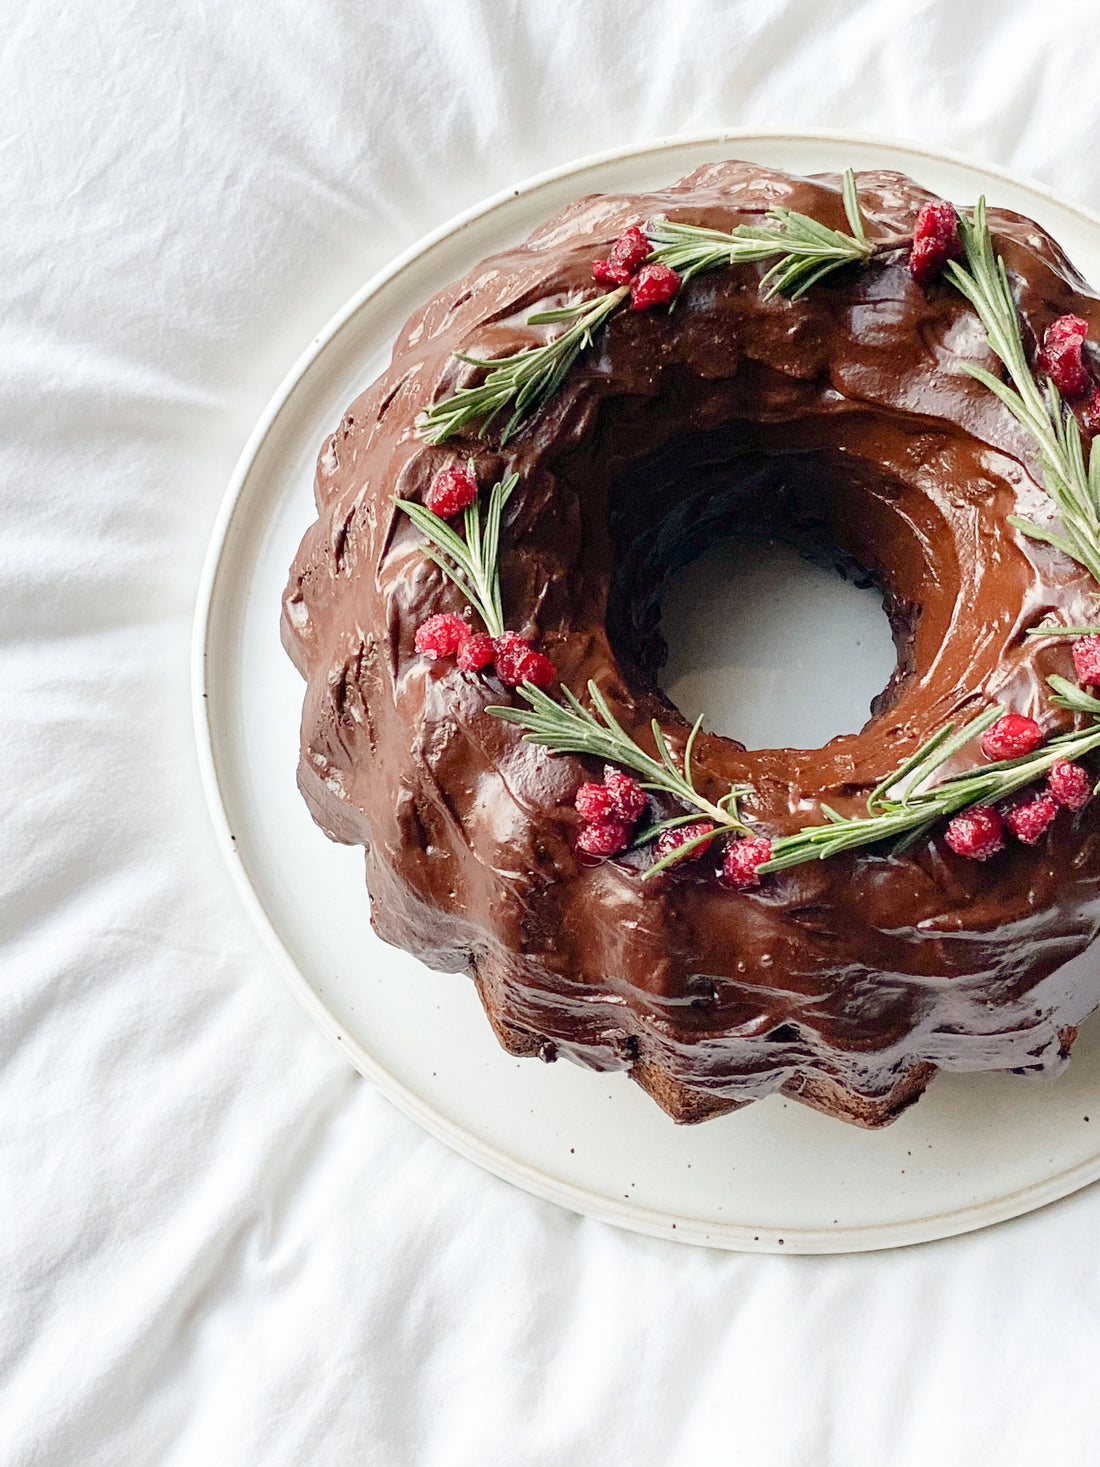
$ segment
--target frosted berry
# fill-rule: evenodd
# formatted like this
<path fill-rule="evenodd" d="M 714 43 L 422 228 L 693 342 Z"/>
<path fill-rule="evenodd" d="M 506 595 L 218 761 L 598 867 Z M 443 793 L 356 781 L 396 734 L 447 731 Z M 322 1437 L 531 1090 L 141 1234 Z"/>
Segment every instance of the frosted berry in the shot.
<path fill-rule="evenodd" d="M 624 820 L 635 822 L 644 814 L 648 806 L 648 800 L 646 794 L 632 777 L 618 770 L 608 769 L 605 772 L 605 783 L 615 814 Z"/>
<path fill-rule="evenodd" d="M 585 782 L 578 789 L 574 803 L 579 814 L 587 821 L 598 821 L 615 817 L 611 794 L 603 783 Z"/>
<path fill-rule="evenodd" d="M 1088 323 L 1084 318 L 1067 313 L 1055 319 L 1047 328 L 1038 358 L 1039 369 L 1048 375 L 1063 396 L 1076 396 L 1084 392 L 1090 384 L 1090 376 L 1082 352 L 1088 329 Z"/>
<path fill-rule="evenodd" d="M 1063 344 L 1068 341 L 1088 337 L 1089 322 L 1084 318 L 1068 312 L 1053 319 L 1048 326 L 1044 335 L 1044 343 Z"/>
<path fill-rule="evenodd" d="M 494 639 L 495 663 L 495 670 L 503 682 L 510 686 L 516 686 L 523 680 L 519 674 L 519 662 L 522 657 L 533 650 L 530 643 L 513 631 L 506 631 Z"/>
<path fill-rule="evenodd" d="M 518 684 L 529 682 L 539 689 L 546 690 L 552 687 L 557 677 L 556 667 L 550 659 L 536 650 L 532 649 L 518 658 L 514 670 L 518 676 Z"/>
<path fill-rule="evenodd" d="M 737 890 L 746 890 L 759 886 L 761 881 L 758 867 L 771 858 L 772 851 L 771 842 L 765 837 L 744 837 L 733 841 L 727 846 L 723 862 L 722 878 L 725 884 Z"/>
<path fill-rule="evenodd" d="M 450 519 L 465 509 L 477 499 L 478 489 L 476 478 L 468 467 L 455 465 L 442 470 L 434 477 L 426 497 L 427 507 L 435 514 L 444 519 Z"/>
<path fill-rule="evenodd" d="M 946 827 L 945 838 L 950 849 L 958 855 L 974 860 L 983 861 L 1002 849 L 1004 844 L 1002 816 L 994 807 L 975 805 L 953 818 Z"/>
<path fill-rule="evenodd" d="M 640 226 L 635 225 L 630 227 L 618 236 L 613 245 L 609 255 L 609 262 L 626 271 L 626 279 L 633 275 L 646 261 L 652 250 L 649 240 Z"/>
<path fill-rule="evenodd" d="M 657 860 L 671 856 L 689 842 L 715 830 L 714 823 L 705 819 L 662 831 L 655 844 L 655 856 Z M 709 847 L 711 842 L 707 840 L 682 853 L 670 862 L 670 866 L 679 864 L 684 861 L 698 859 Z"/>
<path fill-rule="evenodd" d="M 1048 774 L 1047 792 L 1058 805 L 1074 811 L 1081 809 L 1088 801 L 1091 795 L 1092 782 L 1088 773 L 1081 765 L 1065 760 L 1055 760 Z"/>
<path fill-rule="evenodd" d="M 456 661 L 461 669 L 471 672 L 480 672 L 494 662 L 496 654 L 494 639 L 487 633 L 482 632 L 467 636 L 466 640 L 459 647 Z"/>
<path fill-rule="evenodd" d="M 625 285 L 645 261 L 651 252 L 651 246 L 640 226 L 633 226 L 620 234 L 616 239 L 606 259 L 595 260 L 592 267 L 592 275 L 598 282 L 611 285 Z"/>
<path fill-rule="evenodd" d="M 584 826 L 577 837 L 576 846 L 585 854 L 595 857 L 608 857 L 623 851 L 631 842 L 633 832 L 631 823 L 611 818 L 592 822 Z"/>
<path fill-rule="evenodd" d="M 1072 645 L 1072 652 L 1075 674 L 1079 683 L 1083 685 L 1092 685 L 1100 683 L 1100 636 L 1086 636 L 1075 640 Z"/>
<path fill-rule="evenodd" d="M 542 689 L 551 687 L 557 676 L 555 665 L 543 654 L 535 650 L 531 644 L 514 632 L 505 632 L 495 640 L 495 669 L 499 677 L 506 685 L 516 687 L 527 681 Z"/>
<path fill-rule="evenodd" d="M 914 237 L 909 259 L 910 272 L 919 285 L 927 285 L 937 276 L 949 259 L 960 257 L 963 251 L 958 229 L 958 218 L 953 205 L 943 199 L 924 204 L 917 217 L 914 228 Z"/>
<path fill-rule="evenodd" d="M 440 613 L 429 618 L 417 627 L 414 640 L 415 650 L 431 659 L 454 655 L 469 636 L 469 626 L 461 617 L 447 613 Z"/>
<path fill-rule="evenodd" d="M 631 282 L 631 310 L 643 310 L 670 301 L 678 292 L 681 282 L 679 274 L 669 266 L 658 263 L 643 265 Z"/>
<path fill-rule="evenodd" d="M 1091 397 L 1083 410 L 1082 418 L 1084 428 L 1090 435 L 1095 436 L 1100 433 L 1100 388 Z"/>
<path fill-rule="evenodd" d="M 1049 795 L 1041 795 L 1030 801 L 1016 806 L 1005 815 L 1005 823 L 1017 839 L 1028 845 L 1036 844 L 1057 815 L 1057 805 Z"/>
<path fill-rule="evenodd" d="M 1010 712 L 998 720 L 982 735 L 980 745 L 983 753 L 991 760 L 1016 759 L 1033 752 L 1043 743 L 1043 732 L 1033 718 Z"/>

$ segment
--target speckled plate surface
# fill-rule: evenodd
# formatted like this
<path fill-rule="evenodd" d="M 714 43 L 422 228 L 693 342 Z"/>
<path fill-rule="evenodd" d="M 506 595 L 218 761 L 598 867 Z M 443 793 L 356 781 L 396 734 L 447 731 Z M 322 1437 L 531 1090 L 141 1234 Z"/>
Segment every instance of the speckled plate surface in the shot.
<path fill-rule="evenodd" d="M 360 852 L 330 844 L 312 823 L 294 781 L 302 684 L 278 642 L 279 597 L 299 538 L 314 516 L 311 489 L 316 450 L 347 404 L 382 370 L 397 331 L 415 307 L 487 254 L 521 238 L 555 209 L 586 192 L 660 187 L 710 159 L 742 157 L 795 172 L 885 167 L 902 170 L 943 195 L 966 203 L 982 193 L 1045 224 L 1089 278 L 1100 281 L 1100 220 L 1031 184 L 962 159 L 889 142 L 836 134 L 733 132 L 663 141 L 594 158 L 545 174 L 460 216 L 409 251 L 356 295 L 295 365 L 250 437 L 225 496 L 200 589 L 194 639 L 193 691 L 198 748 L 213 819 L 232 875 L 278 969 L 315 1022 L 394 1103 L 466 1157 L 537 1195 L 628 1228 L 684 1242 L 759 1251 L 834 1252 L 883 1248 L 942 1237 L 995 1223 L 1063 1197 L 1100 1176 L 1100 1021 L 1085 1026 L 1068 1073 L 1053 1082 L 1004 1075 L 940 1075 L 920 1103 L 882 1133 L 861 1132 L 777 1097 L 700 1127 L 678 1129 L 624 1075 L 598 1076 L 565 1063 L 518 1062 L 498 1048 L 469 980 L 431 972 L 371 934 Z M 687 712 L 693 703 L 692 677 L 705 667 L 712 724 L 759 744 L 771 740 L 767 695 L 790 655 L 782 620 L 803 629 L 807 670 L 822 663 L 820 636 L 843 634 L 852 650 L 847 681 L 805 701 L 820 724 L 797 731 L 799 741 L 841 732 L 886 680 L 893 658 L 878 605 L 855 593 L 841 605 L 829 580 L 796 570 L 778 587 L 774 563 L 705 568 L 719 612 L 723 584 L 765 574 L 776 608 L 770 637 L 717 638 L 722 616 L 681 617 L 680 676 L 668 684 Z M 755 686 L 762 722 L 748 730 L 735 714 L 732 687 Z"/>

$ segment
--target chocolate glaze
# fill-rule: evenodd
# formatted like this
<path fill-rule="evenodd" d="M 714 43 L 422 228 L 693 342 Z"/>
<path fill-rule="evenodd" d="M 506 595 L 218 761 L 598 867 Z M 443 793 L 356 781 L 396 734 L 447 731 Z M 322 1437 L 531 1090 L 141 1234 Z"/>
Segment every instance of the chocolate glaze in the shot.
<path fill-rule="evenodd" d="M 1065 1063 L 1076 1026 L 1100 1001 L 1098 964 L 1062 966 L 1087 946 L 1100 924 L 1100 801 L 1060 819 L 1037 848 L 1014 846 L 983 865 L 954 857 L 938 833 L 899 856 L 878 848 L 784 871 L 748 895 L 722 888 L 708 859 L 644 886 L 631 859 L 587 866 L 575 852 L 577 784 L 601 773 L 590 761 L 544 753 L 483 710 L 512 696 L 497 681 L 415 656 L 413 630 L 431 612 L 466 610 L 390 497 L 421 497 L 438 468 L 472 451 L 482 484 L 514 467 L 522 479 L 509 507 L 501 568 L 506 621 L 541 644 L 575 692 L 594 677 L 628 730 L 645 745 L 654 715 L 680 751 L 688 726 L 657 688 L 660 592 L 669 575 L 721 534 L 774 534 L 861 568 L 881 586 L 899 650 L 898 669 L 864 729 L 815 749 L 746 750 L 729 737 L 701 736 L 694 755 L 699 787 L 713 799 L 734 782 L 754 787 L 745 812 L 774 836 L 823 819 L 821 802 L 856 815 L 871 788 L 946 720 L 1000 700 L 1055 732 L 1072 722 L 1044 697 L 1048 673 L 1073 674 L 1067 643 L 1023 635 L 1049 612 L 1091 621 L 1093 583 L 1071 560 L 1009 527 L 1013 511 L 1049 524 L 1053 508 L 1035 478 L 1029 442 L 994 397 L 961 370 L 969 359 L 997 369 L 974 314 L 951 288 L 917 288 L 906 271 L 904 238 L 928 193 L 900 174 L 862 173 L 858 188 L 872 238 L 900 243 L 866 268 L 838 273 L 798 301 L 760 298 L 757 266 L 698 276 L 673 311 L 617 314 L 553 400 L 503 452 L 474 438 L 429 448 L 415 433 L 416 414 L 469 376 L 452 351 L 498 356 L 546 338 L 525 316 L 591 288 L 590 263 L 626 225 L 658 215 L 729 230 L 779 203 L 845 228 L 838 176 L 798 178 L 735 161 L 704 167 L 660 194 L 583 198 L 428 302 L 401 331 L 389 370 L 353 404 L 319 456 L 316 521 L 304 536 L 284 598 L 283 641 L 307 681 L 298 782 L 316 820 L 333 840 L 364 845 L 373 923 L 380 935 L 438 968 L 472 973 L 496 1033 L 511 1051 L 630 1072 L 677 1120 L 702 1119 L 780 1089 L 844 1119 L 880 1125 L 917 1097 L 938 1067 L 1053 1072 Z M 994 210 L 989 219 L 1032 334 L 1069 309 L 1100 325 L 1100 306 L 1051 239 L 1030 220 Z"/>

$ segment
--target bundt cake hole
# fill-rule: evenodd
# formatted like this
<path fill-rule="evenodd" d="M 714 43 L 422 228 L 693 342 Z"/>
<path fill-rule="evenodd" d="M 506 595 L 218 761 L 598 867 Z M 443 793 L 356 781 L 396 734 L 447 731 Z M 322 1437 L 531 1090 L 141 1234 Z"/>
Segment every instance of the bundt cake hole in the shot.
<path fill-rule="evenodd" d="M 785 747 L 813 748 L 861 728 L 897 670 L 897 653 L 880 591 L 861 568 L 846 566 L 840 552 L 820 547 L 830 569 L 783 541 L 738 535 L 720 542 L 668 580 L 662 603 L 659 633 L 668 650 L 656 682 L 689 722 L 702 713 L 707 729 L 736 739 L 750 749 Z"/>
<path fill-rule="evenodd" d="M 655 685 L 688 723 L 702 712 L 708 728 L 753 747 L 817 747 L 837 735 L 856 732 L 892 707 L 916 669 L 915 644 L 921 608 L 912 566 L 925 570 L 923 546 L 909 519 L 894 508 L 907 492 L 867 461 L 834 449 L 785 452 L 774 446 L 782 431 L 737 422 L 704 432 L 674 435 L 662 448 L 615 473 L 608 486 L 608 524 L 614 552 L 607 611 L 608 638 L 621 668 L 652 692 Z M 868 551 L 874 542 L 893 547 L 910 566 L 906 577 Z M 801 605 L 813 624 L 800 627 L 792 614 Z"/>

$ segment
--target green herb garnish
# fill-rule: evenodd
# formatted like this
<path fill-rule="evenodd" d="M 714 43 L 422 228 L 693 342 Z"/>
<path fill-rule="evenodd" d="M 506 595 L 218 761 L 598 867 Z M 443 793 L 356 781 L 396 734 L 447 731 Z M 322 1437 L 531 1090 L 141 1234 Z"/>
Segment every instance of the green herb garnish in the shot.
<path fill-rule="evenodd" d="M 481 383 L 459 389 L 455 394 L 434 404 L 418 418 L 418 428 L 428 443 L 438 444 L 475 423 L 480 423 L 479 437 L 484 438 L 493 422 L 511 405 L 512 410 L 499 437 L 502 446 L 517 432 L 523 420 L 553 397 L 581 352 L 591 344 L 593 333 L 629 294 L 627 286 L 579 303 L 532 315 L 527 324 L 540 324 L 568 320 L 572 322 L 568 329 L 541 347 L 526 348 L 507 357 L 486 360 L 455 352 L 456 359 L 488 372 Z"/>
<path fill-rule="evenodd" d="M 471 602 L 491 636 L 500 636 L 504 630 L 498 567 L 500 533 L 503 511 L 519 480 L 515 473 L 492 486 L 483 526 L 479 499 L 468 505 L 464 513 L 465 541 L 442 519 L 423 504 L 394 497 L 394 502 L 429 539 L 425 553 Z"/>
<path fill-rule="evenodd" d="M 985 329 L 990 346 L 1009 374 L 1011 386 L 976 363 L 964 363 L 964 370 L 996 395 L 1033 438 L 1038 448 L 1044 487 L 1058 509 L 1063 528 L 1060 536 L 1025 517 L 1011 515 L 1008 522 L 1028 537 L 1051 544 L 1075 560 L 1100 583 L 1100 456 L 1089 451 L 1087 465 L 1080 428 L 1073 413 L 1065 409 L 1055 384 L 1047 377 L 1045 394 L 1036 382 L 1026 357 L 1019 318 L 1003 258 L 994 253 L 984 197 L 979 199 L 971 219 L 959 214 L 959 226 L 965 252 L 965 263 L 949 261 L 944 274 L 972 304 Z"/>
<path fill-rule="evenodd" d="M 677 270 L 684 284 L 700 272 L 747 263 L 775 260 L 760 282 L 764 298 L 779 293 L 797 299 L 826 275 L 845 265 L 867 262 L 877 248 L 868 240 L 859 207 L 854 173 L 849 167 L 843 175 L 843 197 L 851 235 L 833 230 L 804 214 L 782 208 L 771 209 L 765 216 L 771 227 L 743 225 L 727 232 L 661 219 L 652 222 L 646 230 L 655 250 L 653 258 Z"/>
<path fill-rule="evenodd" d="M 942 821 L 974 805 L 996 803 L 1046 774 L 1057 759 L 1074 760 L 1100 746 L 1100 721 L 1082 732 L 1071 732 L 1049 740 L 1040 750 L 1021 758 L 992 762 L 927 787 L 928 783 L 952 755 L 991 726 L 1006 710 L 999 705 L 987 710 L 958 730 L 949 722 L 873 791 L 867 802 L 868 816 L 845 819 L 830 811 L 828 824 L 810 827 L 773 841 L 772 858 L 758 869 L 774 871 L 893 839 L 895 851 L 902 851 Z M 1048 680 L 1056 689 L 1055 704 L 1100 716 L 1100 703 L 1064 679 L 1053 677 Z"/>
<path fill-rule="evenodd" d="M 517 690 L 530 706 L 526 709 L 491 705 L 486 711 L 522 728 L 524 740 L 545 747 L 551 754 L 566 753 L 586 755 L 633 769 L 644 777 L 643 787 L 668 793 L 694 809 L 691 816 L 677 816 L 646 827 L 634 844 L 647 844 L 664 830 L 698 819 L 699 813 L 714 821 L 717 833 L 746 834 L 750 832 L 738 813 L 737 800 L 751 791 L 735 786 L 714 803 L 704 798 L 695 787 L 691 757 L 703 718 L 696 720 L 686 741 L 681 769 L 676 764 L 664 734 L 655 718 L 651 724 L 657 758 L 647 752 L 622 728 L 595 682 L 589 681 L 587 691 L 596 712 L 588 711 L 568 688 L 562 686 L 565 707 L 528 683 Z M 646 869 L 644 880 L 713 836 L 711 832 L 679 847 L 675 852 Z"/>

